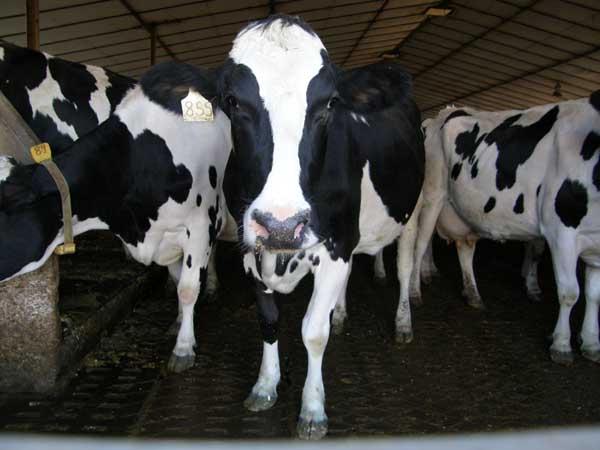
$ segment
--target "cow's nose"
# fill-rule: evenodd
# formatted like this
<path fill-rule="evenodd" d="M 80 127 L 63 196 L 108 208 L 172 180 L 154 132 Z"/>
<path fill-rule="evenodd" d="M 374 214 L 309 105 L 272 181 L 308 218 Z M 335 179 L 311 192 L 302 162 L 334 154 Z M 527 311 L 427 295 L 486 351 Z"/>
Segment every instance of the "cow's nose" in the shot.
<path fill-rule="evenodd" d="M 262 244 L 268 248 L 279 249 L 299 248 L 303 240 L 305 231 L 310 215 L 310 210 L 305 210 L 297 213 L 282 220 L 280 220 L 271 213 L 266 211 L 256 210 L 252 212 L 252 218 L 256 224 L 255 230 L 258 239 Z"/>

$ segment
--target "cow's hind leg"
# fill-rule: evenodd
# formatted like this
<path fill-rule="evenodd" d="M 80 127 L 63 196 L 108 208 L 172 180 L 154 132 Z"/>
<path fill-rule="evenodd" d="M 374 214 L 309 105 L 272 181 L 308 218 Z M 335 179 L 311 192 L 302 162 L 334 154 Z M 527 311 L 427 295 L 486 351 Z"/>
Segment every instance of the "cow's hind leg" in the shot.
<path fill-rule="evenodd" d="M 524 258 L 521 273 L 525 281 L 528 298 L 535 302 L 541 301 L 541 289 L 538 280 L 538 265 L 545 248 L 545 241 L 542 239 L 538 239 L 526 243 L 525 255 Z"/>
<path fill-rule="evenodd" d="M 410 285 L 415 279 L 411 277 L 414 267 L 414 258 L 415 242 L 417 238 L 418 206 L 412 216 L 404 228 L 401 235 L 398 240 L 397 265 L 397 274 L 400 285 L 400 294 L 398 307 L 395 320 L 396 330 L 396 343 L 410 343 L 413 339 L 413 335 L 411 318 L 410 293 Z"/>
<path fill-rule="evenodd" d="M 471 306 L 478 309 L 484 309 L 485 307 L 479 294 L 473 268 L 473 259 L 476 246 L 476 240 L 456 240 L 456 246 L 461 268 L 462 275 L 463 289 L 462 294 L 467 299 L 467 303 Z"/>
<path fill-rule="evenodd" d="M 207 302 L 211 303 L 217 300 L 218 290 L 219 286 L 219 282 L 216 267 L 216 257 L 217 243 L 215 242 L 213 246 L 209 260 L 208 259 L 207 274 L 206 288 L 205 292 L 204 297 Z"/>
<path fill-rule="evenodd" d="M 554 243 L 549 239 L 549 244 L 552 256 L 554 272 L 557 286 L 558 298 L 560 305 L 558 319 L 553 334 L 553 342 L 550 348 L 550 352 L 551 358 L 554 362 L 565 365 L 570 365 L 573 361 L 573 355 L 570 341 L 571 337 L 570 324 L 569 320 L 571 311 L 579 296 L 579 288 L 576 273 L 576 269 L 578 257 L 575 239 L 565 238 L 559 238 Z"/>
<path fill-rule="evenodd" d="M 321 257 L 322 262 L 315 273 L 314 290 L 302 323 L 302 337 L 308 356 L 308 371 L 303 390 L 301 410 L 297 425 L 298 436 L 303 439 L 320 439 L 327 433 L 328 423 L 324 405 L 325 399 L 325 394 L 322 376 L 322 362 L 330 331 L 329 315 L 334 307 L 350 273 L 350 264 L 344 262 L 340 259 L 333 261 L 324 253 Z M 322 263 L 327 259 L 326 264 Z"/>
<path fill-rule="evenodd" d="M 257 302 L 257 313 L 263 340 L 263 352 L 260 370 L 258 378 L 249 395 L 244 402 L 244 406 L 251 411 L 260 411 L 265 410 L 273 406 L 277 399 L 277 389 L 280 379 L 280 368 L 278 350 L 279 312 L 275 299 L 275 294 L 266 291 L 263 286 L 257 286 L 256 290 Z"/>
<path fill-rule="evenodd" d="M 587 265 L 586 270 L 586 304 L 584 320 L 582 326 L 580 336 L 582 342 L 581 347 L 581 351 L 584 357 L 596 363 L 600 363 L 600 352 L 599 333 L 598 318 L 600 298 L 600 268 Z"/>
<path fill-rule="evenodd" d="M 383 248 L 374 256 L 374 264 L 373 268 L 374 272 L 374 279 L 377 284 L 384 285 L 386 282 L 386 273 L 383 256 L 384 250 Z"/>
<path fill-rule="evenodd" d="M 421 281 L 425 284 L 430 284 L 434 277 L 438 276 L 439 272 L 434 260 L 433 253 L 433 237 L 429 242 L 424 253 L 420 270 L 421 272 Z"/>

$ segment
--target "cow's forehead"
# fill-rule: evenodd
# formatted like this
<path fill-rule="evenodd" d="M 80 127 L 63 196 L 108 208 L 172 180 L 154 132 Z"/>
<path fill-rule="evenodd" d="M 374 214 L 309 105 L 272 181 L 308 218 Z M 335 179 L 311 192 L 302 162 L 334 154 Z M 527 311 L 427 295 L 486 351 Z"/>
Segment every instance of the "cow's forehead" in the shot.
<path fill-rule="evenodd" d="M 326 49 L 318 37 L 299 26 L 286 24 L 278 19 L 265 27 L 250 27 L 239 33 L 234 42 L 230 55 L 231 59 L 238 64 L 242 64 L 250 69 L 257 80 L 261 94 L 266 103 L 290 96 L 298 95 L 305 97 L 309 81 L 318 74 L 323 64 L 322 52 Z"/>

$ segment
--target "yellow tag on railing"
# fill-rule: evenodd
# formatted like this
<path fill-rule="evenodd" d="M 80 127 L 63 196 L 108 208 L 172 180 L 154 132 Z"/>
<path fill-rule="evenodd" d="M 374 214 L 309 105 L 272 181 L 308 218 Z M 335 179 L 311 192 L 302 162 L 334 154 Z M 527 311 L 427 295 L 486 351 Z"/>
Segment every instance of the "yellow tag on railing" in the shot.
<path fill-rule="evenodd" d="M 47 160 L 52 159 L 51 149 L 48 143 L 41 143 L 30 148 L 30 152 L 33 159 L 35 163 L 41 163 Z"/>
<path fill-rule="evenodd" d="M 62 244 L 55 248 L 54 253 L 60 256 L 70 254 L 74 254 L 76 250 L 76 247 L 75 243 L 71 243 L 67 244 Z"/>

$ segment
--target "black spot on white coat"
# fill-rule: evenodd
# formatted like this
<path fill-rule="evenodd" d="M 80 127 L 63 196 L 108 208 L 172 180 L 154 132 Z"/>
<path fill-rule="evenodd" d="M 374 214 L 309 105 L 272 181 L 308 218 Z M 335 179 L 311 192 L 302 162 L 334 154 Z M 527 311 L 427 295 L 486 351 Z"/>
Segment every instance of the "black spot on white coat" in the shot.
<path fill-rule="evenodd" d="M 522 214 L 524 211 L 524 195 L 522 192 L 517 198 L 516 200 L 513 208 L 513 212 L 517 214 Z"/>
<path fill-rule="evenodd" d="M 600 90 L 597 90 L 591 94 L 590 97 L 590 103 L 600 114 Z"/>
<path fill-rule="evenodd" d="M 582 158 L 587 161 L 591 159 L 600 147 L 600 135 L 592 131 L 587 135 L 582 147 L 581 154 Z"/>
<path fill-rule="evenodd" d="M 484 141 L 489 145 L 496 144 L 498 149 L 498 157 L 496 163 L 497 174 L 496 179 L 496 185 L 498 190 L 512 187 L 516 180 L 516 174 L 518 167 L 527 161 L 538 144 L 554 126 L 559 114 L 559 106 L 557 105 L 550 109 L 537 121 L 527 126 L 512 125 L 521 118 L 523 114 L 517 114 L 508 118 L 486 136 Z"/>
<path fill-rule="evenodd" d="M 442 127 L 444 126 L 451 120 L 458 117 L 470 116 L 472 115 L 467 112 L 459 109 L 455 111 L 448 115 L 443 124 Z"/>
<path fill-rule="evenodd" d="M 210 166 L 209 169 L 209 180 L 212 188 L 215 189 L 216 189 L 217 185 L 217 172 L 215 167 L 214 166 Z"/>
<path fill-rule="evenodd" d="M 587 213 L 588 194 L 585 186 L 576 180 L 566 179 L 561 186 L 557 194 L 555 201 L 555 210 L 564 225 L 568 227 L 577 228 Z"/>
<path fill-rule="evenodd" d="M 293 254 L 285 253 L 279 253 L 276 257 L 276 262 L 275 273 L 276 275 L 281 277 L 285 275 L 287 268 L 288 264 L 292 258 Z"/>
<path fill-rule="evenodd" d="M 298 266 L 298 262 L 296 261 L 292 261 L 290 265 L 289 272 L 292 273 L 295 271 Z"/>
<path fill-rule="evenodd" d="M 200 207 L 202 202 L 202 197 L 199 193 L 196 197 L 196 203 L 197 207 Z"/>
<path fill-rule="evenodd" d="M 484 211 L 485 213 L 489 213 L 495 207 L 496 201 L 494 197 L 489 197 L 489 198 L 484 207 Z"/>
<path fill-rule="evenodd" d="M 188 255 L 186 262 L 187 267 L 190 268 L 192 267 L 192 256 L 190 255 Z"/>

